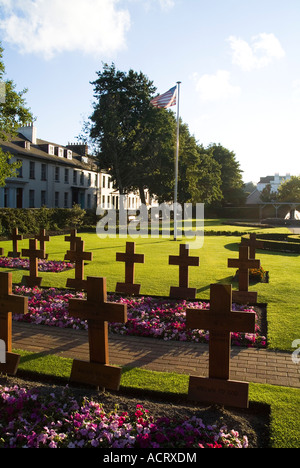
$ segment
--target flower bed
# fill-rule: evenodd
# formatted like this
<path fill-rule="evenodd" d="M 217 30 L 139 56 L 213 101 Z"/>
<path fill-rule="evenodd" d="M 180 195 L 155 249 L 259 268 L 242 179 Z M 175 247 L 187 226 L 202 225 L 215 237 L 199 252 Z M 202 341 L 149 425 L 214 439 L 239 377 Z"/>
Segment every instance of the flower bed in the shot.
<path fill-rule="evenodd" d="M 166 340 L 191 341 L 207 343 L 209 339 L 209 331 L 201 330 L 186 330 L 186 308 L 193 307 L 204 309 L 209 309 L 209 303 L 196 301 L 188 302 L 184 300 L 178 301 L 170 299 L 159 299 L 150 297 L 128 298 L 112 294 L 107 298 L 111 301 L 121 302 L 127 305 L 127 314 L 128 320 L 126 324 L 109 323 L 110 332 L 125 335 L 144 336 L 158 338 Z M 71 297 L 83 298 L 85 294 L 72 291 L 60 290 L 54 288 L 44 289 L 15 286 L 14 290 L 15 294 L 28 296 L 28 315 L 13 315 L 15 320 L 66 328 L 87 329 L 87 322 L 71 317 L 68 312 L 68 302 Z M 243 333 L 232 333 L 232 344 L 237 346 L 260 347 L 266 347 L 266 338 L 262 334 L 257 320 L 255 334 Z M 233 310 L 242 310 L 253 312 L 254 307 L 244 308 L 233 304 Z"/>
<path fill-rule="evenodd" d="M 60 393 L 39 394 L 36 390 L 27 390 L 18 386 L 10 387 L 0 386 L 0 448 L 248 448 L 248 436 L 240 436 L 238 432 L 233 430 L 228 431 L 226 427 L 206 426 L 201 419 L 194 416 L 185 420 L 174 420 L 164 417 L 155 420 L 142 405 L 137 405 L 135 413 L 131 414 L 124 412 L 118 414 L 117 410 L 107 414 L 99 403 L 84 398 L 81 406 L 66 388 Z"/>
<path fill-rule="evenodd" d="M 74 264 L 69 262 L 59 261 L 53 261 L 38 259 L 38 270 L 41 272 L 56 272 L 56 273 L 75 268 L 74 267 Z M 0 268 L 4 268 L 21 269 L 29 270 L 29 260 L 22 258 L 0 257 Z"/>

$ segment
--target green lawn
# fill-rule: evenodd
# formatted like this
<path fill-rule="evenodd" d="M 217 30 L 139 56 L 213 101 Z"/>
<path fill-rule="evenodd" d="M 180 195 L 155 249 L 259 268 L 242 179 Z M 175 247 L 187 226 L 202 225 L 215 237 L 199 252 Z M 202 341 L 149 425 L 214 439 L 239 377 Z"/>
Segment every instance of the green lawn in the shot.
<path fill-rule="evenodd" d="M 250 286 L 250 290 L 258 291 L 258 302 L 268 303 L 268 330 L 269 348 L 292 351 L 292 345 L 293 341 L 300 338 L 300 315 L 297 311 L 297 305 L 300 292 L 299 258 L 298 254 L 284 254 L 258 251 L 257 256 L 261 261 L 262 267 L 270 272 L 270 284 L 260 283 Z M 209 289 L 211 283 L 230 283 L 235 270 L 227 267 L 227 258 L 237 258 L 240 235 L 246 232 L 259 232 L 256 229 L 222 225 L 218 220 L 207 220 L 204 229 L 208 231 L 215 230 L 236 232 L 237 228 L 240 234 L 232 236 L 226 235 L 208 235 L 204 237 L 204 244 L 202 248 L 196 250 L 191 248 L 190 255 L 200 257 L 200 267 L 191 267 L 189 271 L 191 287 L 197 287 L 197 298 L 209 299 Z M 178 284 L 178 267 L 168 265 L 169 255 L 178 255 L 180 241 L 175 242 L 171 239 L 163 238 L 153 238 L 146 239 L 136 238 L 136 252 L 145 254 L 145 264 L 136 264 L 135 282 L 141 284 L 141 294 L 148 295 L 168 295 L 170 286 Z M 114 291 L 117 282 L 124 280 L 124 264 L 116 261 L 116 252 L 121 252 L 125 250 L 126 239 L 115 238 L 99 239 L 95 233 L 84 233 L 80 235 L 85 242 L 85 250 L 93 252 L 93 262 L 86 262 L 85 271 L 85 276 L 102 276 L 107 278 L 108 291 Z M 62 236 L 53 236 L 46 246 L 50 259 L 57 260 L 62 260 L 69 245 Z M 50 273 L 39 273 L 43 278 L 42 286 L 65 287 L 67 278 L 74 277 L 74 270 L 56 274 Z M 28 272 L 13 270 L 13 282 L 19 283 Z M 1 242 L 5 255 L 11 248 L 11 241 Z M 28 239 L 19 243 L 19 248 L 28 248 Z M 273 232 L 288 232 L 284 227 Z M 233 288 L 237 289 L 237 284 L 233 282 Z"/>
<path fill-rule="evenodd" d="M 270 272 L 270 283 L 251 286 L 249 290 L 258 291 L 258 302 L 268 303 L 268 330 L 269 348 L 293 351 L 292 342 L 300 337 L 300 316 L 297 307 L 300 290 L 299 265 L 299 256 L 295 254 L 283 254 L 258 251 L 257 256 L 261 261 L 262 267 Z M 224 225 L 217 220 L 206 220 L 205 231 L 235 233 L 235 235 L 205 235 L 203 248 L 196 250 L 191 249 L 190 254 L 200 257 L 200 267 L 190 267 L 190 286 L 197 288 L 197 297 L 208 300 L 210 284 L 218 282 L 225 283 L 231 282 L 235 271 L 227 267 L 227 258 L 237 258 L 240 236 L 247 232 L 263 232 L 255 229 Z M 267 385 L 250 384 L 250 400 L 268 404 L 271 408 L 271 447 L 290 447 L 299 448 L 299 434 L 300 430 L 298 414 L 300 395 L 299 389 L 292 389 Z M 175 242 L 169 239 L 146 239 L 136 238 L 136 252 L 145 254 L 145 264 L 136 266 L 135 282 L 142 284 L 141 294 L 168 295 L 170 286 L 178 284 L 178 267 L 168 265 L 169 255 L 178 255 L 180 241 Z M 85 250 L 93 252 L 93 260 L 85 265 L 85 276 L 106 276 L 109 291 L 114 291 L 117 281 L 124 281 L 124 265 L 116 261 L 116 253 L 125 251 L 126 239 L 100 239 L 93 233 L 79 234 L 85 242 Z M 124 369 L 122 376 L 121 386 L 173 393 L 175 388 L 181 393 L 186 394 L 188 376 L 179 376 L 175 374 L 163 374 L 137 369 Z M 70 374 L 72 361 L 52 356 L 35 355 L 21 351 L 22 359 L 19 369 L 60 376 L 67 379 Z M 69 244 L 65 242 L 63 236 L 53 236 L 46 246 L 50 259 L 62 261 Z M 67 278 L 74 277 L 74 270 L 57 274 L 49 273 L 40 274 L 43 278 L 42 286 L 65 287 Z M 13 282 L 19 283 L 26 271 L 11 270 L 13 274 Z M 0 243 L 6 255 L 11 248 L 11 241 Z M 28 239 L 19 243 L 19 248 L 28 248 Z M 271 232 L 289 232 L 284 227 Z M 238 284 L 233 283 L 234 290 Z"/>

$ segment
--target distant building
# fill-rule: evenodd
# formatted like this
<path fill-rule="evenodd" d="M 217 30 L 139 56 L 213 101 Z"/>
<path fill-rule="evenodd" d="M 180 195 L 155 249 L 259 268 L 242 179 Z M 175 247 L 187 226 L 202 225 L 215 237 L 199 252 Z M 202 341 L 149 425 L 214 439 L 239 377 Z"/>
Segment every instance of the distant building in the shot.
<path fill-rule="evenodd" d="M 262 177 L 258 183 L 256 189 L 248 196 L 246 201 L 246 205 L 250 206 L 255 207 L 259 210 L 259 218 L 274 218 L 299 219 L 300 213 L 296 210 L 299 208 L 299 204 L 295 203 L 285 202 L 279 202 L 276 200 L 266 201 L 262 200 L 261 195 L 263 190 L 268 186 L 270 186 L 270 193 L 277 193 L 280 185 L 286 181 L 291 179 L 291 175 L 288 173 L 284 176 L 280 176 L 277 172 L 274 176 L 270 176 Z"/>
<path fill-rule="evenodd" d="M 271 192 L 277 192 L 280 185 L 284 182 L 288 180 L 290 180 L 291 176 L 288 172 L 285 176 L 280 176 L 277 172 L 274 176 L 270 176 L 264 177 L 261 178 L 257 185 L 257 189 L 260 193 L 267 185 L 271 185 Z"/>
<path fill-rule="evenodd" d="M 8 141 L 0 141 L 0 145 L 4 151 L 13 155 L 12 161 L 22 161 L 21 166 L 16 177 L 7 179 L 5 187 L 0 188 L 0 207 L 17 208 L 39 208 L 43 206 L 50 208 L 71 208 L 74 204 L 78 204 L 84 209 L 94 209 L 100 204 L 102 208 L 119 207 L 119 192 L 113 189 L 111 177 L 107 172 L 99 170 L 96 158 L 88 154 L 88 146 L 83 144 L 69 144 L 64 146 L 37 138 L 37 128 L 31 124 L 25 127 L 20 128 L 17 136 Z M 131 192 L 127 197 L 127 209 L 138 209 L 141 203 L 139 195 Z M 147 202 L 151 205 L 152 201 L 147 193 Z"/>

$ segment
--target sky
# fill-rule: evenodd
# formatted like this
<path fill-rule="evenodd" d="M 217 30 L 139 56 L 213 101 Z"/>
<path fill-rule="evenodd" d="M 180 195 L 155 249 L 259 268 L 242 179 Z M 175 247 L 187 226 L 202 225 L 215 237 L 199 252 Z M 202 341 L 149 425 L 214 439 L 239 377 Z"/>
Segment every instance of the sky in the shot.
<path fill-rule="evenodd" d="M 268 175 L 300 175 L 298 135 L 300 128 L 300 0 L 171 0 L 0 0 L 0 41 L 4 50 L 3 58 L 6 69 L 6 78 L 14 81 L 17 91 L 27 88 L 26 101 L 36 119 L 37 137 L 62 145 L 78 142 L 77 138 L 93 110 L 93 82 L 105 63 L 114 63 L 118 70 L 142 72 L 152 81 L 160 95 L 180 81 L 179 115 L 200 144 L 207 146 L 211 143 L 219 143 L 234 153 L 242 171 L 244 182 L 256 182 Z M 177 107 L 172 107 L 170 111 L 177 113 Z"/>

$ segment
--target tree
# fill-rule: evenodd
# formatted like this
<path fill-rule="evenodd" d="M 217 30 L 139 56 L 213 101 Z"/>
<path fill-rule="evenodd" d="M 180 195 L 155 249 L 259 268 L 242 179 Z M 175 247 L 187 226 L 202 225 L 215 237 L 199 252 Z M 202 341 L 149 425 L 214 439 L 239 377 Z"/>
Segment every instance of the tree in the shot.
<path fill-rule="evenodd" d="M 104 64 L 103 71 L 97 73 L 98 79 L 92 83 L 94 87 L 94 96 L 96 100 L 94 104 L 94 111 L 90 118 L 89 135 L 92 139 L 97 151 L 100 167 L 109 171 L 116 187 L 121 195 L 132 189 L 139 189 L 142 201 L 145 202 L 144 191 L 144 173 L 141 169 L 145 163 L 145 158 L 149 158 L 153 133 L 153 114 L 155 110 L 149 103 L 155 90 L 151 81 L 144 75 L 131 70 L 127 73 L 116 70 L 115 65 Z"/>
<path fill-rule="evenodd" d="M 267 184 L 262 191 L 260 195 L 261 200 L 264 202 L 269 202 L 276 201 L 278 197 L 278 196 L 277 192 L 272 192 L 272 189 L 271 184 Z"/>
<path fill-rule="evenodd" d="M 236 159 L 236 156 L 234 152 L 230 151 L 219 144 L 210 144 L 206 150 L 206 151 L 211 153 L 216 162 L 220 165 L 221 171 L 221 178 L 222 182 L 221 187 L 223 197 L 222 204 L 224 206 L 240 205 L 244 203 L 246 196 L 243 188 L 244 186 L 242 178 L 242 171 L 239 163 Z"/>
<path fill-rule="evenodd" d="M 146 187 L 151 194 L 155 194 L 160 202 L 173 201 L 174 195 L 174 173 L 176 134 L 176 120 L 173 111 L 152 106 L 150 102 L 156 90 L 151 81 L 144 75 L 131 70 L 127 73 L 116 70 L 115 65 L 104 64 L 103 71 L 97 73 L 98 79 L 92 83 L 94 87 L 94 110 L 89 122 L 85 124 L 85 132 L 92 141 L 97 153 L 100 167 L 109 171 L 114 182 L 121 195 L 131 190 L 139 190 L 141 201 L 145 203 L 144 191 Z M 213 200 L 218 199 L 222 196 L 220 190 L 220 167 L 213 159 L 211 153 L 207 154 L 199 150 L 198 145 L 194 137 L 190 135 L 187 125 L 180 122 L 180 138 L 178 199 L 179 203 Z"/>
<path fill-rule="evenodd" d="M 4 99 L 0 101 L 0 140 L 6 140 L 17 133 L 18 128 L 28 122 L 32 122 L 33 118 L 31 113 L 26 106 L 24 95 L 27 91 L 26 89 L 20 92 L 15 91 L 16 86 L 12 80 L 3 80 L 5 72 L 5 68 L 3 60 L 3 49 L 0 44 L 0 82 L 4 84 L 5 94 Z M 21 165 L 15 162 L 11 162 L 12 157 L 9 153 L 5 152 L 0 148 L 0 186 L 4 186 L 6 178 L 15 176 L 17 168 Z"/>
<path fill-rule="evenodd" d="M 285 202 L 294 202 L 299 203 L 300 201 L 300 177 L 293 176 L 288 180 L 284 182 L 279 186 L 278 191 L 277 197 L 278 201 Z"/>

